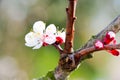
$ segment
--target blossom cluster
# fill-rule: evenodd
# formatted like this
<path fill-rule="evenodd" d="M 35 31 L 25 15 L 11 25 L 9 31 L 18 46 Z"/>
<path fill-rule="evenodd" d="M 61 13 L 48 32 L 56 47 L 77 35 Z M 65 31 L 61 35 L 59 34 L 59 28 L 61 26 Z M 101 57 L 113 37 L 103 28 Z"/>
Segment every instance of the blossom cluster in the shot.
<path fill-rule="evenodd" d="M 61 44 L 65 42 L 65 31 L 59 31 L 57 30 L 55 25 L 53 24 L 48 25 L 45 29 L 46 24 L 42 21 L 38 21 L 34 23 L 33 26 L 33 30 L 26 34 L 25 37 L 25 43 L 26 41 L 25 45 L 29 47 L 33 47 L 33 49 L 39 49 L 40 47 L 49 45 L 53 44 L 57 44 L 57 45 Z"/>
<path fill-rule="evenodd" d="M 104 48 L 104 45 L 110 44 L 114 44 L 115 45 L 116 44 L 115 33 L 112 31 L 108 31 L 110 32 L 107 32 L 102 42 L 99 40 L 96 41 L 94 45 L 96 49 Z M 113 50 L 108 50 L 108 52 L 115 56 L 118 56 L 120 54 L 119 50 L 115 49 L 111 49 Z"/>

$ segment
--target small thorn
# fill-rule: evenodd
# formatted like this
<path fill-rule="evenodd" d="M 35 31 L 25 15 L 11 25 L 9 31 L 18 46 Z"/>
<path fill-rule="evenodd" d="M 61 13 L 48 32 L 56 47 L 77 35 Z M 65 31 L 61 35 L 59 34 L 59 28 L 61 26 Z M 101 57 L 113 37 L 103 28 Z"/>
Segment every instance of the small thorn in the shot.
<path fill-rule="evenodd" d="M 70 9 L 66 8 L 66 12 L 68 12 L 68 10 Z"/>
<path fill-rule="evenodd" d="M 78 17 L 73 17 L 73 20 L 76 20 L 77 18 Z"/>

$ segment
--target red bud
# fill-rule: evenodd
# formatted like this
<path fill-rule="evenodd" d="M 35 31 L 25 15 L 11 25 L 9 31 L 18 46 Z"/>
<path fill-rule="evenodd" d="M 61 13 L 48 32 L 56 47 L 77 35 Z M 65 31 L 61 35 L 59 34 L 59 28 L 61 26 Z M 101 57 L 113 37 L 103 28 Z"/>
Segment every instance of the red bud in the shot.
<path fill-rule="evenodd" d="M 119 55 L 119 51 L 115 49 L 109 50 L 110 53 L 112 53 L 112 55 L 117 56 Z"/>

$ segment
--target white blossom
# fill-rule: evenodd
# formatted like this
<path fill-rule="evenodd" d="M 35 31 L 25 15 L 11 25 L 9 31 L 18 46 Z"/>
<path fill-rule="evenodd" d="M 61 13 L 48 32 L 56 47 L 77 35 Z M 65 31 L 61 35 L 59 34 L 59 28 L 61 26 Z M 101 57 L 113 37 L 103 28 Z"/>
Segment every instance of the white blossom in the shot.
<path fill-rule="evenodd" d="M 56 40 L 55 36 L 56 32 L 56 28 L 54 24 L 50 24 L 45 30 L 45 23 L 41 21 L 38 21 L 34 23 L 33 27 L 33 31 L 28 33 L 27 35 L 26 33 L 25 40 L 26 41 L 25 45 L 29 47 L 33 47 L 33 49 L 39 49 L 44 43 L 48 44 L 52 44 L 55 43 Z"/>
<path fill-rule="evenodd" d="M 56 26 L 53 24 L 48 25 L 45 29 L 46 24 L 42 21 L 38 21 L 34 23 L 33 26 L 33 31 L 32 31 L 27 34 L 26 33 L 25 40 L 26 43 L 24 44 L 29 47 L 33 47 L 33 49 L 38 49 L 42 46 L 50 45 L 55 43 L 57 41 L 59 42 L 57 43 L 60 44 L 64 42 L 65 42 L 65 32 L 61 31 L 63 32 L 59 31 L 56 30 Z M 57 40 L 56 37 L 59 37 L 59 39 Z"/>
<path fill-rule="evenodd" d="M 103 43 L 101 41 L 97 40 L 94 45 L 96 46 L 94 47 L 98 48 L 96 49 L 103 48 Z"/>

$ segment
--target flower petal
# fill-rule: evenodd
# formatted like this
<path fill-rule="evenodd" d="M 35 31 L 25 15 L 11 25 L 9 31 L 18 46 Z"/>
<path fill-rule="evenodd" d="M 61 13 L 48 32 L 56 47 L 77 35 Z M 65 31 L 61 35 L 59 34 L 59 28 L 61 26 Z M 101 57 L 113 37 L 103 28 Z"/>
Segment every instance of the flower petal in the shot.
<path fill-rule="evenodd" d="M 48 44 L 52 44 L 55 43 L 56 39 L 56 36 L 54 35 L 49 35 L 45 38 L 44 42 Z"/>
<path fill-rule="evenodd" d="M 45 29 L 45 23 L 42 21 L 39 21 L 35 22 L 33 26 L 33 30 L 34 32 L 43 34 L 43 32 Z"/>
<path fill-rule="evenodd" d="M 26 33 L 25 40 L 26 41 L 25 45 L 29 47 L 32 47 L 36 45 L 41 42 L 40 37 L 41 37 L 38 33 L 30 32 L 27 34 Z"/>
<path fill-rule="evenodd" d="M 65 42 L 65 38 L 66 36 L 65 32 L 62 32 L 61 35 L 60 35 L 63 40 L 63 42 Z"/>
<path fill-rule="evenodd" d="M 29 32 L 28 35 L 27 33 L 25 37 L 26 45 L 29 46 L 31 45 L 32 46 L 36 45 L 34 40 L 35 36 L 34 38 L 34 33 L 33 32 Z"/>
<path fill-rule="evenodd" d="M 115 38 L 115 33 L 113 31 L 109 31 L 107 34 L 110 39 L 113 38 Z"/>
<path fill-rule="evenodd" d="M 62 32 L 58 31 L 56 37 L 60 37 L 63 41 L 64 43 L 65 41 L 65 36 L 66 38 L 65 32 Z"/>
<path fill-rule="evenodd" d="M 25 43 L 26 46 L 30 47 L 34 47 L 35 45 L 36 44 Z"/>
<path fill-rule="evenodd" d="M 56 26 L 54 24 L 50 24 L 46 29 L 46 34 L 55 34 L 56 32 Z"/>
<path fill-rule="evenodd" d="M 39 49 L 43 44 L 43 42 L 42 42 L 38 44 L 34 47 L 32 48 L 35 49 Z"/>

